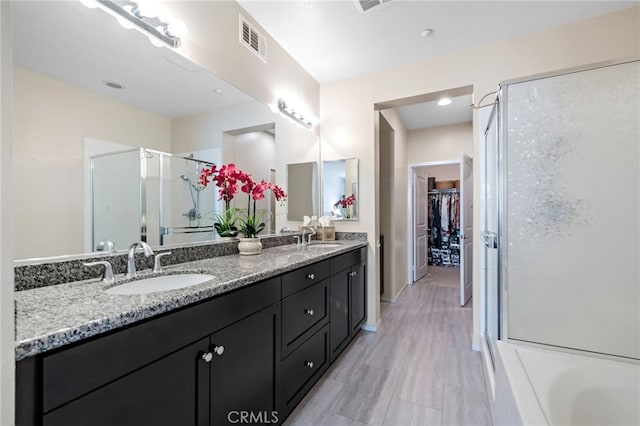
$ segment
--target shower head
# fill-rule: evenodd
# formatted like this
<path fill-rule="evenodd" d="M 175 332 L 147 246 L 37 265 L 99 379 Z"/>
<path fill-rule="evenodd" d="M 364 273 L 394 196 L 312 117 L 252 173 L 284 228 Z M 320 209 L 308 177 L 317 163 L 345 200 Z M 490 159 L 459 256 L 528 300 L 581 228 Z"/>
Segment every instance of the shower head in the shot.
<path fill-rule="evenodd" d="M 191 183 L 191 179 L 187 176 L 183 174 L 181 176 L 180 174 L 180 179 L 181 179 L 186 182 Z"/>

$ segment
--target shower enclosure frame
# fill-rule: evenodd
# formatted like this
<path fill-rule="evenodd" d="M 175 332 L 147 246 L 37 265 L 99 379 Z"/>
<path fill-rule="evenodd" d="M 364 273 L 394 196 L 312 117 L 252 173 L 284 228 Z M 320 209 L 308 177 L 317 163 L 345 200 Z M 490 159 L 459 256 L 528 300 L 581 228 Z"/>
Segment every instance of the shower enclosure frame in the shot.
<path fill-rule="evenodd" d="M 499 266 L 498 270 L 499 302 L 499 330 L 500 340 L 522 344 L 574 353 L 585 353 L 586 350 L 535 342 L 524 342 L 518 339 L 509 338 L 509 327 L 508 320 L 509 316 L 508 298 L 509 294 L 508 269 L 508 256 L 505 245 L 508 240 L 508 193 L 509 189 L 507 184 L 508 162 L 508 123 L 507 119 L 508 107 L 508 101 L 507 90 L 510 85 L 578 73 L 631 63 L 640 61 L 638 57 L 628 57 L 620 59 L 600 62 L 513 79 L 503 81 L 499 84 L 497 104 L 498 134 L 498 215 L 498 258 Z M 618 356 L 596 353 L 602 357 L 620 358 Z M 488 300 L 485 304 L 485 311 L 488 304 Z"/>
<path fill-rule="evenodd" d="M 171 234 L 184 234 L 210 232 L 215 232 L 213 225 L 206 226 L 169 227 L 164 225 L 165 215 L 164 210 L 165 190 L 165 176 L 164 167 L 165 157 L 180 159 L 208 165 L 210 167 L 215 164 L 211 162 L 182 156 L 151 149 L 141 147 L 127 150 L 121 150 L 100 154 L 94 155 L 90 157 L 90 172 L 89 176 L 90 192 L 90 200 L 91 236 L 92 246 L 94 251 L 97 243 L 95 232 L 95 188 L 94 175 L 95 159 L 114 155 L 138 152 L 140 168 L 138 187 L 139 194 L 138 205 L 140 216 L 139 228 L 140 234 L 140 241 L 148 242 L 147 203 L 148 168 L 147 163 L 145 160 L 155 155 L 159 155 L 158 174 L 158 188 L 159 192 L 158 199 L 158 205 L 159 245 L 164 246 L 164 236 Z"/>

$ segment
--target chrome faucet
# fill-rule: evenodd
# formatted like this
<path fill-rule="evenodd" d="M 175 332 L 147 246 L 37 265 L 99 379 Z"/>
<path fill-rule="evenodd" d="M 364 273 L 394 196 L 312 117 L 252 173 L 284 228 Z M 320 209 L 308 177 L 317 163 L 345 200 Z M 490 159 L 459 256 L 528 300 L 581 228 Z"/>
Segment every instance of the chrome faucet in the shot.
<path fill-rule="evenodd" d="M 311 231 L 307 236 L 307 240 L 306 243 L 310 243 L 311 241 L 311 237 L 316 234 L 316 230 L 313 227 L 309 226 L 303 226 L 302 228 L 301 245 L 305 245 L 305 232 L 307 229 Z"/>
<path fill-rule="evenodd" d="M 137 275 L 135 263 L 135 252 L 138 247 L 142 247 L 144 251 L 145 256 L 148 257 L 154 254 L 150 246 L 145 242 L 136 242 L 131 245 L 128 252 L 128 259 L 127 272 L 126 277 L 129 278 L 135 277 Z"/>

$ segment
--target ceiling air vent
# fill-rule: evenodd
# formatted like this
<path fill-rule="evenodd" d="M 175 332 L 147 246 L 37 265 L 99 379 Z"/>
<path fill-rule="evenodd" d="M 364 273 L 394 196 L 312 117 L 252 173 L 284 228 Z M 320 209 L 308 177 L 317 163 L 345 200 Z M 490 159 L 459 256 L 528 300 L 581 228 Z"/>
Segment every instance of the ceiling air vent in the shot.
<path fill-rule="evenodd" d="M 267 58 L 267 50 L 266 41 L 263 35 L 256 30 L 242 15 L 239 15 L 239 27 L 240 42 L 259 57 L 265 62 Z"/>
<path fill-rule="evenodd" d="M 361 13 L 367 12 L 373 9 L 388 3 L 392 1 L 390 0 L 354 0 L 356 5 L 356 7 Z"/>

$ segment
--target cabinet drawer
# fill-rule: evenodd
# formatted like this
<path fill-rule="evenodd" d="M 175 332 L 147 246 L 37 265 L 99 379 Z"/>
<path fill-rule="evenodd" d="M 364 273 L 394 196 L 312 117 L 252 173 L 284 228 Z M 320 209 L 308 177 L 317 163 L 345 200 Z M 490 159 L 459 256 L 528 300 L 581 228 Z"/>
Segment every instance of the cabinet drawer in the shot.
<path fill-rule="evenodd" d="M 366 260 L 367 254 L 367 247 L 363 247 L 341 255 L 334 258 L 330 259 L 330 268 L 331 274 L 334 274 L 345 269 L 349 268 L 354 265 L 358 264 Z"/>
<path fill-rule="evenodd" d="M 283 300 L 282 305 L 282 356 L 286 357 L 300 344 L 304 334 L 315 326 L 321 326 L 327 323 L 328 319 L 329 287 L 329 280 L 327 279 L 293 295 Z"/>
<path fill-rule="evenodd" d="M 315 264 L 309 265 L 283 275 L 282 278 L 282 297 L 287 297 L 316 283 L 328 277 L 329 275 L 329 264 L 330 260 L 326 260 Z"/>
<path fill-rule="evenodd" d="M 328 327 L 325 327 L 318 332 L 309 339 L 287 358 L 282 363 L 282 368 L 281 372 L 282 382 L 282 394 L 285 406 L 291 406 L 298 402 L 326 369 L 328 366 Z"/>

